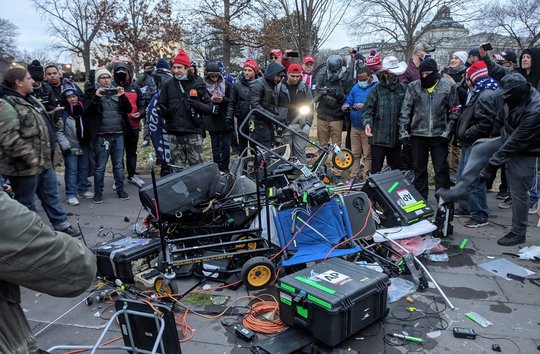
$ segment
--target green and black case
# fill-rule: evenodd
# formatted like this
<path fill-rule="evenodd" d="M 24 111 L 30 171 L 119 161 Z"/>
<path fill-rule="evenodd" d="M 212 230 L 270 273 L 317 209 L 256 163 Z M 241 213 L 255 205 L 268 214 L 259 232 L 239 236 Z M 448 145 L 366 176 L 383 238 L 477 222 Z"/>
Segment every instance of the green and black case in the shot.
<path fill-rule="evenodd" d="M 387 315 L 387 292 L 390 282 L 387 275 L 339 258 L 335 258 L 307 268 L 280 279 L 278 284 L 280 316 L 282 321 L 292 327 L 301 327 L 311 332 L 314 338 L 329 346 L 334 346 L 353 334 Z"/>

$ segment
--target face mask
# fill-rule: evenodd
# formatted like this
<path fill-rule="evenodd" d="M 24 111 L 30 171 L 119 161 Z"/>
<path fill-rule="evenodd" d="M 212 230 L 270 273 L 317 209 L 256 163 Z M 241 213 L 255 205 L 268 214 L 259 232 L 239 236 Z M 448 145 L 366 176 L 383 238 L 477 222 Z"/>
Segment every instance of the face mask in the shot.
<path fill-rule="evenodd" d="M 367 81 L 358 81 L 358 86 L 361 88 L 367 88 L 369 86 L 369 82 Z"/>
<path fill-rule="evenodd" d="M 393 84 L 397 82 L 398 80 L 397 76 L 389 73 L 386 76 L 386 82 L 389 84 Z"/>
<path fill-rule="evenodd" d="M 420 77 L 421 85 L 425 89 L 433 87 L 437 81 L 439 77 L 438 78 L 438 73 L 437 71 L 433 71 L 432 73 L 425 77 Z"/>
<path fill-rule="evenodd" d="M 175 78 L 179 80 L 186 80 L 187 78 L 187 74 L 185 74 L 182 76 L 175 75 Z"/>

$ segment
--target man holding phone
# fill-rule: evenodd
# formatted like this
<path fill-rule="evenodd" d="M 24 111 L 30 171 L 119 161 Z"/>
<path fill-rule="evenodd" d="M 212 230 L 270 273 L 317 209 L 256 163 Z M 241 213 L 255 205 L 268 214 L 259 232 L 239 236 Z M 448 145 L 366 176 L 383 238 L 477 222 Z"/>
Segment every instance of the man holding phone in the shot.
<path fill-rule="evenodd" d="M 123 156 L 124 152 L 124 131 L 132 129 L 127 116 L 133 110 L 122 86 L 112 87 L 112 74 L 105 68 L 101 68 L 96 71 L 95 91 L 88 104 L 84 112 L 84 119 L 88 122 L 89 138 L 96 154 L 96 167 L 94 173 L 94 195 L 93 202 L 99 204 L 103 202 L 104 177 L 105 169 L 109 156 L 111 157 L 116 190 L 118 197 L 123 200 L 130 199 L 124 188 Z"/>

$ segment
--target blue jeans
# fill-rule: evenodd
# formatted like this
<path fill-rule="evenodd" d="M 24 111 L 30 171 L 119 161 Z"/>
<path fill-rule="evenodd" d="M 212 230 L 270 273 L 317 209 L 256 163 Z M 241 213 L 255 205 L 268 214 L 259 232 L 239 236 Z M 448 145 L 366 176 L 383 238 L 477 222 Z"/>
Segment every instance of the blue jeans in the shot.
<path fill-rule="evenodd" d="M 232 132 L 210 132 L 212 152 L 213 158 L 214 163 L 218 164 L 219 170 L 222 171 L 229 171 L 230 153 Z"/>
<path fill-rule="evenodd" d="M 64 210 L 60 203 L 59 196 L 58 180 L 54 169 L 51 168 L 43 171 L 40 175 L 32 176 L 9 176 L 13 191 L 15 195 L 15 199 L 32 211 L 36 211 L 35 202 L 35 194 L 41 200 L 42 206 L 48 217 L 54 229 L 62 231 L 71 226 Z"/>
<path fill-rule="evenodd" d="M 458 207 L 464 211 L 468 211 L 472 218 L 480 222 L 488 222 L 487 191 L 485 181 L 480 182 L 477 178 L 469 187 L 469 195 L 468 204 L 461 202 Z M 459 182 L 462 173 L 469 158 L 472 148 L 472 146 L 462 146 L 462 147 L 457 176 L 457 181 Z"/>
<path fill-rule="evenodd" d="M 102 193 L 104 188 L 104 178 L 105 168 L 110 155 L 111 159 L 115 184 L 117 191 L 123 190 L 124 184 L 123 159 L 124 147 L 123 138 L 123 134 L 109 134 L 107 135 L 101 135 L 97 136 L 94 144 L 94 148 L 96 159 L 96 165 L 94 175 L 94 189 L 96 193 Z"/>
<path fill-rule="evenodd" d="M 87 183 L 89 163 L 89 151 L 88 147 L 82 147 L 82 155 L 69 155 L 64 157 L 65 169 L 64 178 L 65 182 L 66 194 L 67 199 L 77 196 L 77 193 L 81 195 L 88 191 Z"/>

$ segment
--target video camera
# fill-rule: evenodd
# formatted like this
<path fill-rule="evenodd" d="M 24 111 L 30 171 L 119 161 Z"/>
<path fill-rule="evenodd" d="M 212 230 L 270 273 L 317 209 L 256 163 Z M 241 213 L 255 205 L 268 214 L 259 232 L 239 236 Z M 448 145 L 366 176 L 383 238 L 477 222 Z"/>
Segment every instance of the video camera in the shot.
<path fill-rule="evenodd" d="M 322 205 L 331 199 L 325 184 L 315 175 L 311 176 L 302 176 L 293 181 L 288 185 L 282 188 L 277 189 L 274 196 L 276 197 L 279 202 L 289 202 L 294 201 L 298 204 Z"/>

